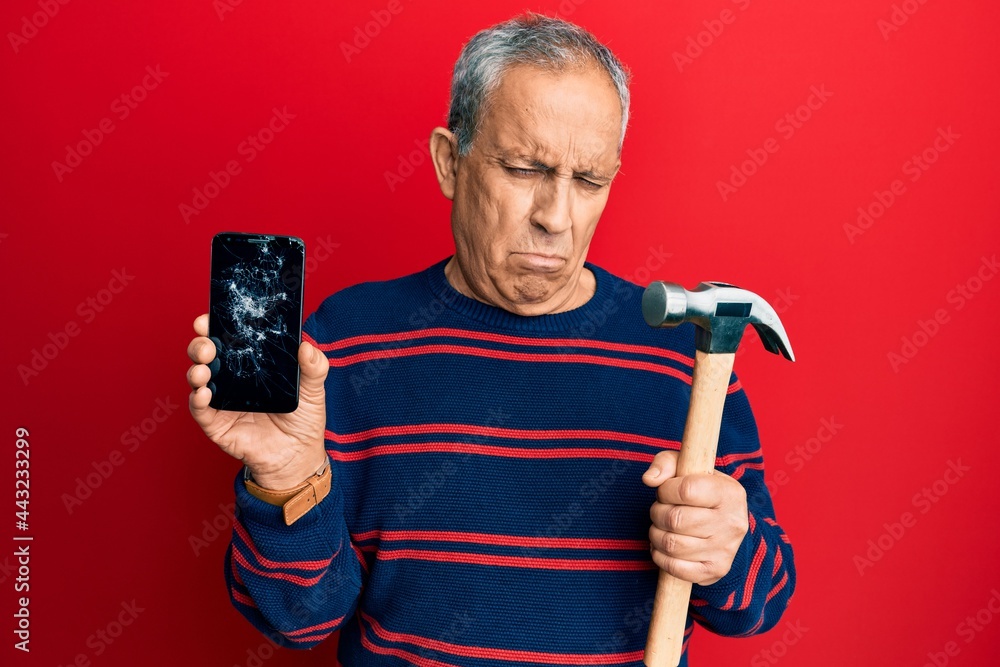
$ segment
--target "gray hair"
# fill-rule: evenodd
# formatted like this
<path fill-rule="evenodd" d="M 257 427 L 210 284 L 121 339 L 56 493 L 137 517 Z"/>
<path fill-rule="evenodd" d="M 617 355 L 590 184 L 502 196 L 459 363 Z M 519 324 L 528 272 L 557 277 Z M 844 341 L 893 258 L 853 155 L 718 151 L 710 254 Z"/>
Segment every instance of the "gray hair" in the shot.
<path fill-rule="evenodd" d="M 481 31 L 472 37 L 463 48 L 454 68 L 447 126 L 456 135 L 459 155 L 464 156 L 468 154 L 478 133 L 483 113 L 507 68 L 513 65 L 530 65 L 549 70 L 562 70 L 568 67 L 596 63 L 609 75 L 620 99 L 622 120 L 618 150 L 621 151 L 629 116 L 629 72 L 612 52 L 585 29 L 566 21 L 529 12 Z"/>

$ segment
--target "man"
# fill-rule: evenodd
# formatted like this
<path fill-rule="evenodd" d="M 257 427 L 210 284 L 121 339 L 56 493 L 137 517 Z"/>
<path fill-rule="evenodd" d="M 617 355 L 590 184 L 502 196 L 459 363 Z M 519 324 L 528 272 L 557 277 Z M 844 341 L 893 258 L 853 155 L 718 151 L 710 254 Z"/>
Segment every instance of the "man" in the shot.
<path fill-rule="evenodd" d="M 448 127 L 433 130 L 430 149 L 441 190 L 451 200 L 455 255 L 415 274 L 387 282 L 357 284 L 326 299 L 303 325 L 300 406 L 294 414 L 256 415 L 210 409 L 209 362 L 216 356 L 202 315 L 189 348 L 190 412 L 211 440 L 247 465 L 234 482 L 239 510 L 224 567 L 233 605 L 257 627 L 281 644 L 307 649 L 341 628 L 339 658 L 343 665 L 641 664 L 658 567 L 694 584 L 687 632 L 695 620 L 721 635 L 749 635 L 775 625 L 795 586 L 791 547 L 777 523 L 762 477 L 763 462 L 749 403 L 734 377 L 726 402 L 716 474 L 673 477 L 690 391 L 694 331 L 689 324 L 674 330 L 649 329 L 640 316 L 641 289 L 586 261 L 587 250 L 619 166 L 629 107 L 627 75 L 614 55 L 584 30 L 563 21 L 531 15 L 482 31 L 465 46 L 455 67 Z M 666 486 L 669 505 L 655 501 L 659 485 Z"/>

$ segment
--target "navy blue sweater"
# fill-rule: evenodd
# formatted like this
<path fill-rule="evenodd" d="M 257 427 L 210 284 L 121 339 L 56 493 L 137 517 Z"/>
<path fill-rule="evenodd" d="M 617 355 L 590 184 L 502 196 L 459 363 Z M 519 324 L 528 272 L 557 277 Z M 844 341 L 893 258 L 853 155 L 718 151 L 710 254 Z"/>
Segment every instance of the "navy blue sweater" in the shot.
<path fill-rule="evenodd" d="M 463 296 L 446 281 L 443 260 L 424 271 L 391 281 L 358 284 L 328 297 L 304 323 L 304 336 L 328 356 L 326 446 L 333 464 L 333 488 L 325 500 L 290 527 L 284 525 L 280 509 L 252 497 L 236 476 L 237 518 L 224 566 L 232 604 L 255 626 L 281 645 L 308 649 L 340 629 L 339 659 L 343 665 L 427 666 L 640 665 L 658 572 L 648 550 L 649 510 L 656 494 L 640 480 L 656 451 L 679 448 L 690 394 L 694 332 L 691 325 L 653 330 L 641 319 L 641 288 L 588 263 L 597 280 L 595 296 L 585 305 L 559 314 L 522 317 Z M 716 468 L 740 481 L 747 490 L 750 528 L 727 575 L 712 586 L 694 585 L 686 638 L 696 621 L 716 633 L 733 637 L 761 632 L 777 623 L 795 586 L 791 546 L 777 522 L 763 479 L 762 453 L 746 393 L 733 375 L 726 401 Z"/>

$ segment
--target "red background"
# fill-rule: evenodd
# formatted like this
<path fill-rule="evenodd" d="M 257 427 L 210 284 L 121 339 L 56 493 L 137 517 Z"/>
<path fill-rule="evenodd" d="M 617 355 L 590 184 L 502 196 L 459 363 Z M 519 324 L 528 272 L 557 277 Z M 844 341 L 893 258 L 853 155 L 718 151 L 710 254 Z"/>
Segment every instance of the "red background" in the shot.
<path fill-rule="evenodd" d="M 999 285 L 987 263 L 1000 247 L 996 178 L 1000 9 L 988 2 L 904 2 L 893 26 L 891 0 L 788 2 L 697 0 L 672 5 L 591 0 L 474 3 L 398 0 L 397 14 L 386 14 L 387 1 L 279 3 L 247 0 L 223 12 L 209 0 L 168 4 L 69 2 L 47 19 L 35 0 L 13 0 L 0 9 L 3 118 L 0 260 L 4 329 L 0 540 L 0 660 L 6 664 L 68 665 L 81 653 L 95 665 L 248 665 L 264 641 L 229 605 L 221 574 L 228 528 L 195 551 L 190 538 L 212 536 L 205 523 L 229 524 L 223 512 L 238 465 L 204 437 L 187 412 L 186 349 L 194 317 L 207 309 L 210 236 L 221 230 L 264 231 L 302 236 L 312 261 L 306 288 L 307 314 L 328 294 L 352 283 L 407 275 L 451 253 L 448 207 L 419 148 L 445 116 L 451 67 L 463 42 L 477 30 L 527 9 L 564 15 L 604 39 L 633 70 L 633 115 L 619 177 L 590 251 L 591 261 L 638 282 L 724 280 L 755 290 L 778 306 L 799 360 L 793 365 L 765 353 L 750 333 L 736 366 L 756 410 L 778 514 L 796 549 L 798 589 L 778 629 L 757 638 L 724 640 L 698 629 L 691 647 L 693 664 L 882 665 L 992 665 L 1000 651 L 1000 622 L 986 605 L 1000 586 L 995 489 Z M 31 655 L 13 650 L 13 535 L 31 534 Z M 13 528 L 15 427 L 30 429 L 31 515 L 26 534 Z M 178 209 L 232 159 L 242 170 L 188 223 Z M 772 136 L 779 148 L 724 202 L 717 185 Z M 61 181 L 52 166 L 106 118 L 115 128 Z M 70 514 L 62 498 L 116 450 L 122 463 Z M 295 116 L 250 163 L 237 147 L 269 122 L 275 107 Z M 859 236 L 844 229 L 898 178 L 905 191 Z M 903 165 L 932 145 L 940 127 L 959 136 L 915 182 Z M 335 638 L 309 653 L 283 652 L 264 661 L 268 666 L 334 664 Z M 111 103 L 143 82 L 148 65 L 167 74 L 124 119 Z M 121 436 L 153 416 L 157 399 L 179 407 L 131 452 Z M 813 85 L 831 94 L 790 137 L 774 124 L 806 103 Z M 111 645 L 90 639 L 133 600 L 143 610 Z M 75 332 L 36 375 L 20 374 L 67 325 Z M 343 50 L 372 19 L 372 12 L 392 19 L 348 59 Z M 660 245 L 670 261 L 648 277 L 640 269 Z M 133 277 L 117 295 L 102 291 L 122 269 Z M 943 473 L 958 460 L 970 469 L 958 480 Z M 690 63 L 675 60 L 702 33 Z M 112 299 L 91 313 L 86 299 Z M 821 429 L 825 418 L 838 424 L 833 437 Z M 888 532 L 906 511 L 915 520 Z M 936 502 L 913 500 L 926 486 Z M 321 238 L 337 247 L 317 256 Z M 386 172 L 406 177 L 390 189 Z M 976 626 L 960 625 L 983 609 Z"/>

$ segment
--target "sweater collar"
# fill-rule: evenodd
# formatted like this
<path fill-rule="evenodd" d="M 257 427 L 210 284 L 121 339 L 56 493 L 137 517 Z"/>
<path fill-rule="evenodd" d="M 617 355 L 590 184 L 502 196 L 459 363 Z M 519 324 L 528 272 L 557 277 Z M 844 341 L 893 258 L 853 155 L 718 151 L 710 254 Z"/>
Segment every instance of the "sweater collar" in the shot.
<path fill-rule="evenodd" d="M 596 292 L 587 302 L 576 308 L 558 313 L 533 316 L 519 315 L 466 296 L 455 290 L 447 280 L 444 269 L 451 257 L 447 257 L 425 270 L 430 290 L 442 303 L 456 312 L 482 323 L 491 329 L 501 329 L 542 332 L 570 332 L 578 329 L 585 323 L 595 324 L 606 320 L 609 314 L 601 311 L 613 302 L 614 289 L 612 282 L 615 278 L 608 272 L 585 260 L 584 266 L 592 271 L 596 281 Z"/>

